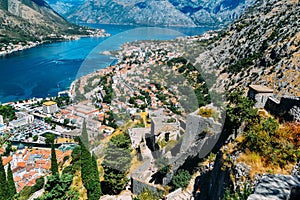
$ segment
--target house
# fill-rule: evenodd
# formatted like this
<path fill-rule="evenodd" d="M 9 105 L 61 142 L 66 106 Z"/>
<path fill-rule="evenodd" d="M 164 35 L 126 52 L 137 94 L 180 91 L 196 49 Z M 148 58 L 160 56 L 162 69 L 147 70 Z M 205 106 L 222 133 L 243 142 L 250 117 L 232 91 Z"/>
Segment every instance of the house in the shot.
<path fill-rule="evenodd" d="M 46 101 L 48 102 L 44 102 L 43 105 L 43 112 L 49 114 L 50 114 L 54 113 L 58 111 L 58 107 L 56 102 L 52 101 Z"/>
<path fill-rule="evenodd" d="M 18 119 L 10 121 L 9 123 L 11 127 L 18 127 L 23 126 L 28 124 L 32 124 L 34 121 L 34 117 L 35 116 L 31 115 L 21 112 L 19 112 L 15 115 L 17 115 Z"/>
<path fill-rule="evenodd" d="M 253 100 L 255 101 L 255 103 L 254 107 L 257 108 L 264 108 L 268 99 L 268 98 L 273 96 L 273 89 L 269 88 L 265 86 L 259 85 L 249 85 L 248 97 Z"/>

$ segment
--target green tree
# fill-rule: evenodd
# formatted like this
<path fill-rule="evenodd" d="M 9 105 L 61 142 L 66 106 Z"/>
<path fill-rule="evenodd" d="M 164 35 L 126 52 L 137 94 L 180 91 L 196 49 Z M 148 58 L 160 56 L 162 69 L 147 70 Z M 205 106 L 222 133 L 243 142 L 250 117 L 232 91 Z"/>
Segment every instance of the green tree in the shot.
<path fill-rule="evenodd" d="M 64 118 L 63 124 L 66 125 L 71 121 L 67 118 L 65 120 Z"/>
<path fill-rule="evenodd" d="M 87 191 L 87 193 L 88 199 L 93 200 L 99 200 L 99 199 L 101 195 L 101 189 L 99 177 L 99 174 L 96 161 L 94 159 L 94 162 L 90 152 L 89 151 L 89 146 L 84 144 L 84 142 L 80 141 L 81 153 L 81 172 L 82 180 L 83 184 Z M 84 121 L 82 132 L 82 141 L 83 139 L 86 143 L 88 142 L 88 138 L 85 121 Z"/>
<path fill-rule="evenodd" d="M 93 152 L 92 157 L 92 163 L 95 177 L 97 178 L 95 179 L 100 179 L 99 174 L 97 160 L 95 155 Z"/>
<path fill-rule="evenodd" d="M 12 198 L 17 192 L 16 191 L 15 183 L 13 178 L 13 174 L 12 172 L 10 163 L 8 164 L 7 173 L 7 183 L 9 194 Z"/>
<path fill-rule="evenodd" d="M 6 144 L 5 152 L 2 154 L 5 156 L 9 156 L 12 150 L 12 145 L 10 141 L 7 141 Z"/>
<path fill-rule="evenodd" d="M 91 161 L 91 157 L 90 153 L 85 145 L 81 142 L 81 175 L 83 184 L 87 191 L 89 197 L 89 192 L 91 188 L 92 175 L 91 170 L 92 166 Z"/>
<path fill-rule="evenodd" d="M 50 144 L 54 143 L 55 137 L 55 135 L 50 133 L 47 133 L 45 136 L 46 140 L 45 138 L 45 142 L 46 144 Z"/>
<path fill-rule="evenodd" d="M 49 124 L 51 124 L 52 120 L 52 119 L 47 117 L 43 119 L 45 120 L 44 121 Z"/>
<path fill-rule="evenodd" d="M 2 156 L 0 156 L 0 199 L 7 199 L 9 194 L 8 195 L 8 191 L 7 184 L 5 171 L 2 160 Z"/>
<path fill-rule="evenodd" d="M 81 146 L 76 146 L 73 150 L 71 155 L 72 159 L 72 166 L 74 170 L 79 170 L 81 167 Z"/>
<path fill-rule="evenodd" d="M 230 128 L 236 134 L 237 134 L 237 130 L 241 125 L 244 122 L 248 122 L 248 124 L 251 124 L 256 118 L 257 120 L 257 110 L 253 108 L 253 107 L 255 103 L 254 101 L 247 98 L 242 90 L 238 90 L 233 92 L 228 95 L 228 100 L 229 102 L 226 108 L 226 114 L 227 116 L 226 121 L 226 125 L 225 123 L 226 128 Z"/>
<path fill-rule="evenodd" d="M 113 194 L 117 194 L 123 190 L 127 184 L 129 180 L 127 178 L 127 174 L 130 167 L 130 163 L 132 158 L 130 154 L 131 150 L 130 149 L 130 138 L 128 134 L 120 134 L 111 138 L 105 151 L 104 156 L 104 160 L 102 165 L 104 169 L 104 188 L 108 190 L 106 192 Z"/>
<path fill-rule="evenodd" d="M 97 161 L 95 156 L 93 153 L 92 158 L 92 168 L 93 172 L 91 173 L 93 173 L 92 177 L 93 177 L 94 188 L 92 192 L 91 191 L 92 197 L 89 199 L 92 199 L 99 200 L 101 196 L 102 191 L 101 190 L 100 179 L 99 174 Z"/>
<path fill-rule="evenodd" d="M 33 137 L 33 141 L 37 141 L 38 139 L 38 135 L 34 135 Z"/>
<path fill-rule="evenodd" d="M 186 188 L 188 185 L 191 179 L 191 176 L 189 172 L 185 170 L 181 169 L 180 170 L 179 169 L 175 175 L 174 175 L 172 179 L 172 183 L 175 187 L 176 188 Z"/>
<path fill-rule="evenodd" d="M 47 182 L 44 188 L 45 190 L 45 194 L 37 199 L 38 200 L 54 200 L 52 199 L 61 200 L 78 200 L 80 195 L 71 188 L 70 187 L 72 183 L 73 179 L 73 175 L 66 173 L 68 174 L 62 174 L 61 178 L 60 176 L 56 174 L 57 175 L 52 175 L 48 177 Z"/>
<path fill-rule="evenodd" d="M 82 132 L 81 136 L 80 140 L 81 138 L 81 143 L 83 143 L 83 144 L 89 151 L 90 146 L 88 134 L 86 126 L 86 121 L 84 120 L 82 127 Z"/>
<path fill-rule="evenodd" d="M 53 175 L 60 173 L 58 171 L 58 167 L 56 155 L 54 143 L 52 143 L 51 148 L 51 171 Z"/>
<path fill-rule="evenodd" d="M 15 112 L 14 108 L 10 105 L 4 105 L 6 106 L 0 105 L 0 115 L 2 115 L 4 119 L 5 122 L 8 122 L 14 119 L 15 119 L 16 115 L 15 117 Z"/>

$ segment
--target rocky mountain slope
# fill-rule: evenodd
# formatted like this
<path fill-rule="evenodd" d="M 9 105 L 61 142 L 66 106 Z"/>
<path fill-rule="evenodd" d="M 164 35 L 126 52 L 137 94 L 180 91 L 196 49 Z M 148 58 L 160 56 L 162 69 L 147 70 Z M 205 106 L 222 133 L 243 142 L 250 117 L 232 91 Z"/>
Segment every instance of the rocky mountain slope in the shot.
<path fill-rule="evenodd" d="M 68 13 L 72 12 L 84 3 L 85 0 L 46 0 L 47 3 L 57 12 L 63 16 L 66 17 Z"/>
<path fill-rule="evenodd" d="M 131 1 L 125 0 L 86 0 L 85 3 L 80 6 L 66 15 L 68 19 L 77 22 L 100 23 L 127 24 L 152 25 L 181 26 L 217 26 L 227 24 L 237 18 L 248 6 L 253 4 L 256 0 L 214 0 L 216 1 L 200 0 L 195 1 L 189 0 L 129 0 Z M 59 5 L 53 0 L 49 0 L 50 3 L 53 2 L 55 6 Z M 56 7 L 58 12 L 59 11 L 64 8 L 61 7 Z M 61 2 L 70 2 L 70 0 L 65 0 Z M 62 11 L 62 13 L 66 13 L 66 11 Z"/>
<path fill-rule="evenodd" d="M 50 37 L 53 38 L 58 38 L 62 35 L 79 34 L 81 32 L 79 27 L 68 22 L 51 8 L 45 1 L 41 0 L 1 0 L 0 7 L 0 43 L 14 43 L 28 41 L 44 40 Z"/>
<path fill-rule="evenodd" d="M 260 0 L 239 19 L 225 30 L 220 32 L 218 37 L 214 38 L 206 48 L 207 50 L 198 54 L 194 53 L 193 55 L 200 68 L 204 69 L 218 75 L 214 88 L 217 90 L 226 89 L 231 90 L 240 86 L 244 87 L 250 84 L 262 84 L 273 88 L 278 95 L 291 95 L 300 96 L 300 72 L 299 68 L 300 58 L 300 5 L 299 0 Z"/>

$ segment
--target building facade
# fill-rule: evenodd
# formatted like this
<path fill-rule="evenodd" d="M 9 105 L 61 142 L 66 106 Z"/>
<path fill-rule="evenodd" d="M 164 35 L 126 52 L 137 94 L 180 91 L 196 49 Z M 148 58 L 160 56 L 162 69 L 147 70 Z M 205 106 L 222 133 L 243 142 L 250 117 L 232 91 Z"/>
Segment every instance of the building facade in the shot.
<path fill-rule="evenodd" d="M 58 107 L 56 102 L 50 101 L 46 101 L 48 102 L 44 102 L 43 105 L 43 112 L 49 114 L 50 114 L 54 113 L 58 111 Z"/>
<path fill-rule="evenodd" d="M 251 85 L 249 86 L 248 97 L 251 99 L 255 101 L 255 103 L 254 107 L 257 108 L 264 108 L 268 99 L 268 98 L 273 96 L 273 89 L 269 88 L 265 86 L 259 85 Z"/>

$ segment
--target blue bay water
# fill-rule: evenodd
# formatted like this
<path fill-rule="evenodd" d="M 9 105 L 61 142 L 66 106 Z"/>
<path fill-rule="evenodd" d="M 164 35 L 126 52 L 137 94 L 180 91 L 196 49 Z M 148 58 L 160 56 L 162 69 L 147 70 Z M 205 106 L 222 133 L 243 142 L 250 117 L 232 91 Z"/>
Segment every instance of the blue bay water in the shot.
<path fill-rule="evenodd" d="M 110 65 L 116 58 L 99 54 L 99 52 L 118 49 L 123 43 L 139 40 L 150 40 L 148 39 L 162 40 L 173 39 L 179 36 L 202 34 L 210 28 L 180 28 L 182 27 L 168 28 L 142 27 L 119 25 L 101 25 L 89 24 L 89 26 L 100 28 L 104 28 L 112 36 L 103 38 L 83 38 L 73 41 L 59 42 L 41 45 L 36 47 L 12 54 L 5 57 L 0 57 L 0 103 L 28 99 L 34 97 L 39 97 L 56 96 L 58 92 L 67 89 L 70 85 L 72 81 L 81 76 L 106 67 Z"/>

